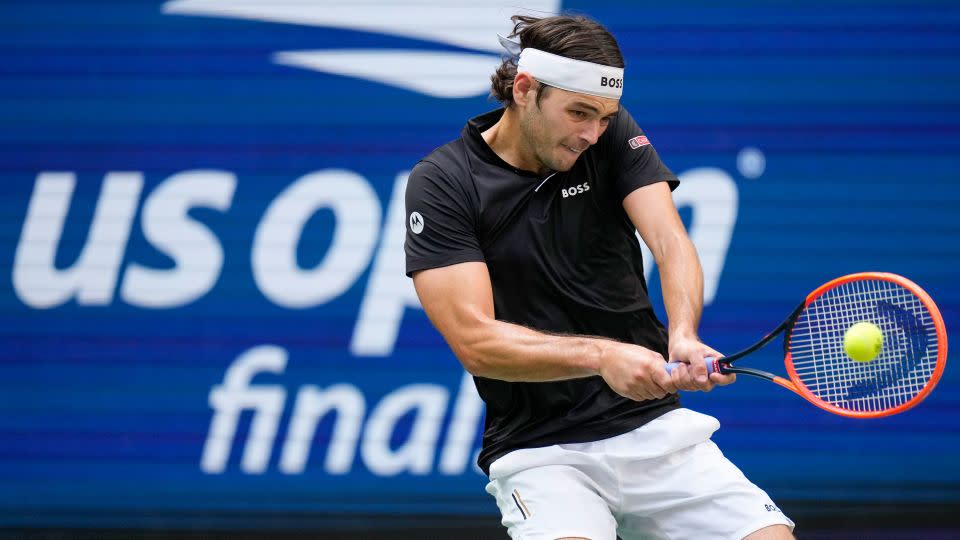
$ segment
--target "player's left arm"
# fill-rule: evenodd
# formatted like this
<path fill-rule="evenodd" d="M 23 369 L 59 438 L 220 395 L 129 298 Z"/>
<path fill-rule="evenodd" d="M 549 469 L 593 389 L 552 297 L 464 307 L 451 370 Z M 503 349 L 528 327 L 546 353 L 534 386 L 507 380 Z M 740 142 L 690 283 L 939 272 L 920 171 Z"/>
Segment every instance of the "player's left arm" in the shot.
<path fill-rule="evenodd" d="M 636 189 L 624 199 L 623 206 L 633 224 L 652 253 L 658 265 L 664 303 L 667 312 L 669 333 L 669 361 L 687 364 L 673 371 L 673 376 L 679 388 L 687 390 L 711 390 L 715 384 L 725 385 L 734 381 L 735 376 L 715 373 L 708 378 L 703 356 L 721 356 L 718 352 L 702 343 L 697 334 L 703 303 L 703 278 L 702 269 L 694 246 L 687 234 L 673 201 L 668 183 L 657 182 Z"/>

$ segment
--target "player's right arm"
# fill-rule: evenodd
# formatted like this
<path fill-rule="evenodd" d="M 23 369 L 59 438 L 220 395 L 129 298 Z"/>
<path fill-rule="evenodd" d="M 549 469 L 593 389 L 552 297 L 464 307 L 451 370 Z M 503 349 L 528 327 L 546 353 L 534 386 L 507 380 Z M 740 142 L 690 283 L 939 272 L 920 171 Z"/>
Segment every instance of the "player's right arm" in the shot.
<path fill-rule="evenodd" d="M 544 382 L 601 375 L 611 388 L 623 396 L 637 400 L 660 398 L 678 390 L 663 368 L 664 358 L 654 351 L 638 346 L 595 337 L 548 334 L 495 319 L 491 283 L 486 264 L 482 262 L 466 262 L 416 272 L 413 276 L 415 288 L 428 317 L 443 336 L 466 370 L 475 376 L 508 381 Z"/>

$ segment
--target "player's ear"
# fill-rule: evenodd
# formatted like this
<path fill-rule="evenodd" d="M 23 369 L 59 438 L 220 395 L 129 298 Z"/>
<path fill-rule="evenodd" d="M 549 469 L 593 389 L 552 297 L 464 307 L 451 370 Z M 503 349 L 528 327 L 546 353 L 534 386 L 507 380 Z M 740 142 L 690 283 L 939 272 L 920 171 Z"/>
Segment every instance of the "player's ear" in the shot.
<path fill-rule="evenodd" d="M 515 77 L 513 87 L 512 87 L 514 103 L 523 108 L 528 102 L 532 102 L 536 96 L 536 90 L 539 83 L 529 74 L 525 72 L 519 72 Z"/>

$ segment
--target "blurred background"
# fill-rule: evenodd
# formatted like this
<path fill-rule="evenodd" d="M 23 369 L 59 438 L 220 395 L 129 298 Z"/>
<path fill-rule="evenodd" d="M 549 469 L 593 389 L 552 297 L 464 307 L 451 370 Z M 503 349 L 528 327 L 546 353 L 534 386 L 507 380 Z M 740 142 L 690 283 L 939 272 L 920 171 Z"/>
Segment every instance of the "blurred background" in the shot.
<path fill-rule="evenodd" d="M 428 322 L 404 273 L 402 188 L 417 159 L 456 136 L 468 118 L 497 107 L 488 97 L 489 76 L 501 57 L 495 33 L 508 33 L 513 13 L 581 12 L 605 23 L 619 40 L 627 62 L 623 102 L 682 182 L 674 196 L 703 262 L 706 286 L 701 337 L 729 354 L 772 330 L 813 287 L 848 272 L 875 270 L 904 274 L 937 300 L 953 340 L 960 317 L 960 5 L 944 1 L 757 1 L 697 2 L 367 0 L 356 2 L 292 0 L 5 1 L 0 9 L 0 259 L 0 537 L 364 538 L 507 538 L 475 463 L 483 412 L 471 381 Z M 830 415 L 772 384 L 742 379 L 733 387 L 683 398 L 687 406 L 719 417 L 718 445 L 798 523 L 800 538 L 950 538 L 960 532 L 960 378 L 952 357 L 936 391 L 922 405 L 894 418 L 859 422 Z M 763 368 L 782 370 L 782 352 L 775 344 L 754 359 Z M 661 315 L 656 269 L 646 268 Z"/>

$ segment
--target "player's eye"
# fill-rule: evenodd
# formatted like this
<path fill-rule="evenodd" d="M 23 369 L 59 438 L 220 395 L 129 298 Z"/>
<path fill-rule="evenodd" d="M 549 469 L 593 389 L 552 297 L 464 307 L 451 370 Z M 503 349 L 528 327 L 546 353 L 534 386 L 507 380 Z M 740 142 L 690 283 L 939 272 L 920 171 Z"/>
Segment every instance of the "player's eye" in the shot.
<path fill-rule="evenodd" d="M 582 119 L 587 117 L 587 113 L 583 111 L 576 110 L 572 110 L 571 112 L 572 116 L 573 116 L 578 119 Z"/>

